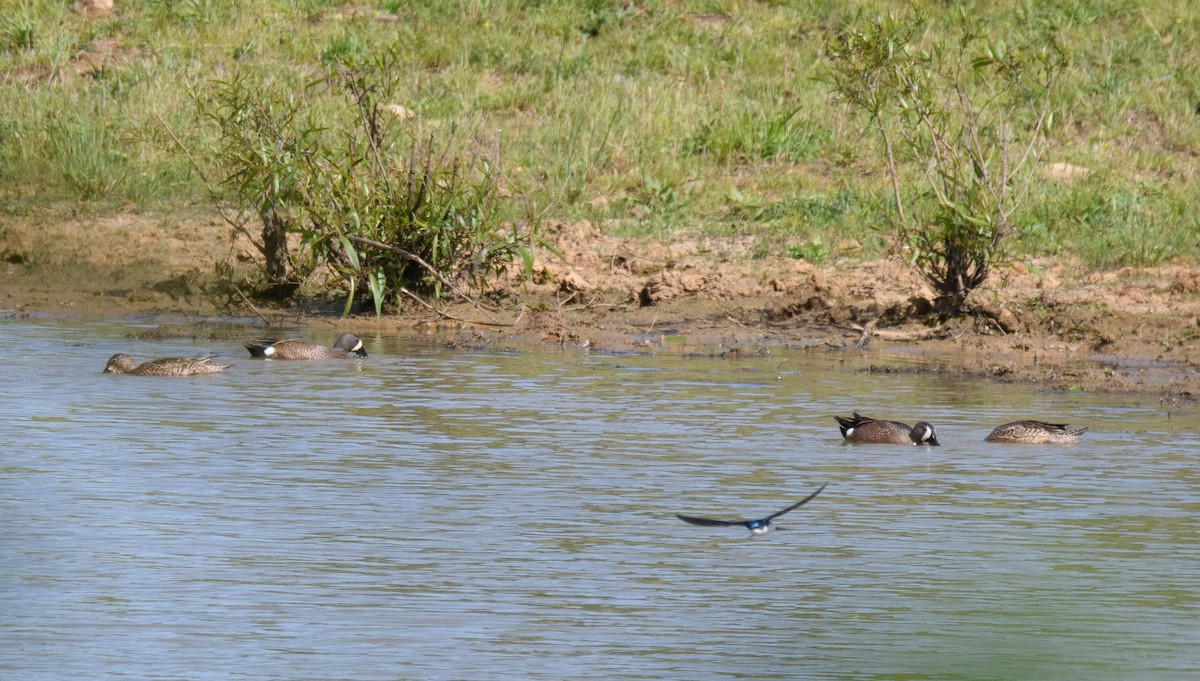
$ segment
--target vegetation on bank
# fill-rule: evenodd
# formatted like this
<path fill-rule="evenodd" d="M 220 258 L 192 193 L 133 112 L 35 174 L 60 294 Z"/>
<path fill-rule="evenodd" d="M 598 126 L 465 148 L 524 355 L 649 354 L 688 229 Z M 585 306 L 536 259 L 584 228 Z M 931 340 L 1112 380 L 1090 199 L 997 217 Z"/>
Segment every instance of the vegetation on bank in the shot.
<path fill-rule="evenodd" d="M 385 49 L 373 54 L 363 50 L 325 55 L 323 76 L 307 82 L 276 82 L 272 73 L 253 70 L 213 83 L 193 94 L 199 111 L 220 134 L 214 156 L 224 192 L 210 183 L 209 190 L 229 225 L 257 245 L 262 257 L 260 274 L 247 282 L 262 289 L 289 293 L 305 281 L 320 280 L 319 290 L 346 288 L 346 313 L 362 291 L 380 315 L 386 303 L 403 307 L 402 295 L 416 291 L 471 297 L 455 283 L 464 282 L 478 290 L 519 256 L 531 268 L 533 247 L 539 244 L 535 229 L 526 221 L 502 222 L 499 217 L 498 153 L 485 157 L 480 151 L 456 151 L 454 127 L 417 139 L 407 129 L 408 110 L 391 102 L 404 64 L 394 50 Z M 172 132 L 172 139 L 189 158 L 195 158 Z M 197 175 L 208 176 L 197 161 Z"/>
<path fill-rule="evenodd" d="M 341 206 L 327 231 L 303 235 L 307 251 L 290 253 L 291 266 L 322 263 L 349 286 L 414 286 L 412 260 L 395 263 L 376 250 L 367 264 L 344 226 L 346 196 L 371 201 L 365 175 L 404 176 L 419 165 L 417 148 L 434 149 L 461 184 L 487 200 L 454 220 L 490 240 L 497 256 L 524 252 L 546 220 L 588 219 L 612 233 L 667 238 L 687 233 L 751 238 L 756 251 L 819 261 L 837 255 L 896 253 L 916 263 L 937 244 L 898 236 L 897 205 L 916 206 L 937 198 L 920 142 L 894 153 L 896 185 L 891 181 L 881 131 L 902 139 L 904 118 L 880 119 L 882 128 L 835 96 L 836 37 L 894 11 L 917 47 L 959 40 L 965 20 L 980 29 L 969 55 L 1001 45 L 1061 46 L 1063 65 L 1048 94 L 1043 144 L 990 256 L 1018 258 L 1067 252 L 1093 266 L 1148 265 L 1200 254 L 1200 183 L 1194 182 L 1200 160 L 1200 8 L 1178 1 L 1016 0 L 952 5 L 919 0 L 898 11 L 893 3 L 565 0 L 534 2 L 471 0 L 336 2 L 317 0 L 121 2 L 107 19 L 82 18 L 64 0 L 18 0 L 0 9 L 0 194 L 9 210 L 27 210 L 50 201 L 81 201 L 104 210 L 130 201 L 154 210 L 186 210 L 209 195 L 202 173 L 231 202 L 262 218 L 264 187 L 224 181 L 264 165 L 230 166 L 233 109 L 220 109 L 220 92 L 243 104 L 268 91 L 300 98 L 316 151 L 329 152 L 312 177 L 336 190 L 300 210 L 300 226 L 331 205 Z M 333 66 L 386 53 L 396 56 L 394 76 L 371 83 L 388 126 L 389 171 L 373 164 L 368 128 L 329 129 L 337 120 L 353 126 L 354 97 L 326 84 Z M 1041 107 L 1012 108 L 1012 125 L 1029 131 Z M 469 273 L 489 267 L 457 250 L 448 258 Z M 401 196 L 371 204 L 375 216 L 405 204 Z M 935 220 L 911 222 L 906 230 L 938 226 Z M 1069 179 L 1042 174 L 1054 163 Z"/>
<path fill-rule="evenodd" d="M 825 76 L 838 98 L 867 119 L 879 142 L 896 209 L 886 214 L 894 235 L 937 294 L 934 305 L 941 315 L 957 315 L 972 309 L 969 294 L 986 282 L 994 259 L 1002 256 L 1004 243 L 1014 230 L 1013 215 L 1024 208 L 1030 184 L 1046 146 L 1046 129 L 1053 119 L 1050 101 L 1055 84 L 1068 62 L 1057 35 L 1038 34 L 1019 36 L 1016 44 L 990 35 L 975 19 L 963 12 L 952 30 L 923 40 L 924 20 L 889 15 L 849 23 L 827 39 L 828 68 Z M 910 175 L 902 170 L 903 164 L 925 169 L 919 186 L 927 191 L 913 195 Z"/>

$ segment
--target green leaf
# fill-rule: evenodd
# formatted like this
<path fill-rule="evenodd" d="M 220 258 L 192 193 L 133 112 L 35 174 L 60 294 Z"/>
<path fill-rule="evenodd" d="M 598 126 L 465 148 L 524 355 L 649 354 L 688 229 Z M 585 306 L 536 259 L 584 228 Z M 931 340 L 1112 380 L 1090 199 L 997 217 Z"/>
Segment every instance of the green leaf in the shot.
<path fill-rule="evenodd" d="M 524 277 L 527 281 L 532 279 L 533 271 L 533 254 L 531 249 L 522 246 L 519 250 L 522 257 Z"/>
<path fill-rule="evenodd" d="M 385 297 L 385 274 L 382 268 L 377 268 L 374 273 L 368 276 L 368 282 L 375 307 L 377 317 L 381 316 L 382 305 Z"/>
<path fill-rule="evenodd" d="M 350 290 L 343 310 L 342 317 L 347 317 L 350 313 L 355 296 L 356 288 L 356 279 L 352 278 L 349 279 L 350 285 Z"/>
<path fill-rule="evenodd" d="M 359 255 L 357 251 L 345 235 L 338 235 L 343 248 L 352 266 L 356 271 L 361 269 Z"/>

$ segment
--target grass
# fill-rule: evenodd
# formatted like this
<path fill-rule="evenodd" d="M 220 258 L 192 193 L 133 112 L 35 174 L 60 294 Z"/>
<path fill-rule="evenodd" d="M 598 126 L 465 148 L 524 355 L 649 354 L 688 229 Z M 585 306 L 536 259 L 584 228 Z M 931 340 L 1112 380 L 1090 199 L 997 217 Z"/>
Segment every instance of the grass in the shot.
<path fill-rule="evenodd" d="M 358 2 L 315 0 L 120 2 L 113 17 L 88 21 L 57 0 L 18 0 L 0 13 L 0 194 L 22 198 L 6 210 L 77 201 L 101 212 L 131 202 L 159 211 L 185 210 L 204 195 L 203 185 L 160 127 L 161 117 L 210 169 L 216 133 L 199 120 L 188 92 L 251 66 L 298 82 L 315 77 L 330 57 L 395 44 L 407 65 L 396 103 L 416 112 L 416 126 L 424 132 L 456 126 L 464 145 L 500 149 L 501 182 L 513 198 L 504 209 L 509 220 L 592 220 L 608 232 L 664 238 L 696 234 L 748 236 L 759 251 L 818 261 L 839 253 L 838 243 L 858 241 L 867 257 L 885 252 L 891 240 L 878 229 L 888 190 L 875 140 L 845 111 L 830 104 L 828 88 L 819 80 L 823 34 L 848 20 L 892 7 L 882 3 L 583 0 L 450 0 Z M 1069 253 L 1096 267 L 1152 264 L 1200 256 L 1200 228 L 1192 206 L 1200 205 L 1200 125 L 1200 6 L 1179 0 L 961 3 L 1003 35 L 1022 26 L 1062 37 L 1073 60 L 1054 98 L 1056 114 L 1046 161 L 1084 165 L 1091 173 L 1069 184 L 1041 179 L 1031 190 L 1030 207 L 1017 216 L 1019 234 L 1007 247 L 1014 258 Z M 946 4 L 915 0 L 937 17 Z M 920 168 L 906 168 L 915 192 Z"/>

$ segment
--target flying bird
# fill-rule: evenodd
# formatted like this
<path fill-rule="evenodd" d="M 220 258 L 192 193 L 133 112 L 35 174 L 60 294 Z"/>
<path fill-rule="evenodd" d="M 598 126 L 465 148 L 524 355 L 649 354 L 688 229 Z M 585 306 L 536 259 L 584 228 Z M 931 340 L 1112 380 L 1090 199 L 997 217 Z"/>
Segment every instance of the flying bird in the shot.
<path fill-rule="evenodd" d="M 777 526 L 772 525 L 772 520 L 806 504 L 817 496 L 828 485 L 826 484 L 804 499 L 773 514 L 763 518 L 754 520 L 739 520 L 733 521 L 704 518 L 676 514 L 678 518 L 690 524 L 702 526 L 743 526 L 750 530 L 751 534 L 756 536 L 768 533 L 773 529 L 784 529 Z"/>

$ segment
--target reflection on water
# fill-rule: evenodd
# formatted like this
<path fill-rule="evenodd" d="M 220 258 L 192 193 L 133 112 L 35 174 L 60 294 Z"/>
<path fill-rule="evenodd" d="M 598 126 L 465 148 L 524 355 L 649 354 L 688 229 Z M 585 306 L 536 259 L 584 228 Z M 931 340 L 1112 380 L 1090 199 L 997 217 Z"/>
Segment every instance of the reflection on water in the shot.
<path fill-rule="evenodd" d="M 1168 415 L 1158 404 L 913 375 L 868 375 L 854 371 L 872 360 L 854 353 L 819 351 L 740 360 L 616 357 L 541 349 L 502 353 L 451 353 L 428 341 L 365 336 L 369 359 L 315 363 L 252 362 L 236 343 L 127 339 L 128 328 L 44 321 L 0 322 L 9 361 L 0 365 L 0 519 L 0 673 L 9 678 L 299 678 L 332 679 L 593 678 L 1192 679 L 1200 662 L 1197 419 L 1194 411 Z M 853 412 L 937 425 L 941 448 L 842 446 L 832 415 Z M 106 358 L 118 351 L 143 359 L 210 350 L 234 365 L 225 375 L 180 380 L 100 375 Z M 1060 419 L 1092 428 L 1076 447 L 987 445 L 981 440 L 995 424 L 1023 416 Z M 803 497 L 825 481 L 830 487 L 811 504 L 779 519 L 786 531 L 751 540 L 745 530 L 685 526 L 673 513 L 756 518 Z"/>

